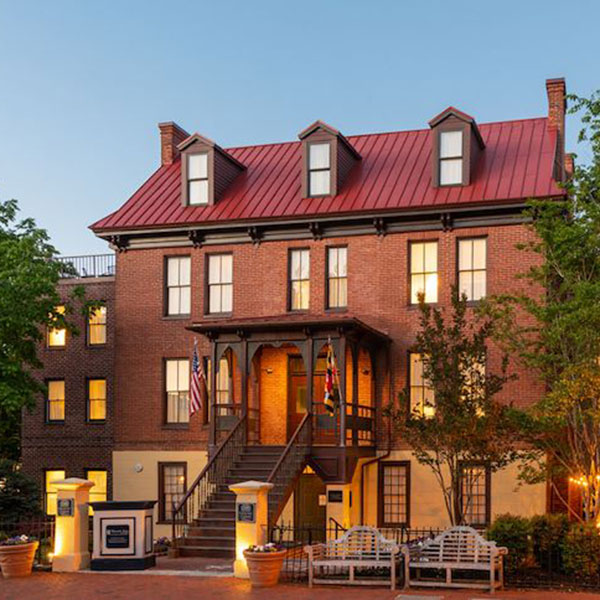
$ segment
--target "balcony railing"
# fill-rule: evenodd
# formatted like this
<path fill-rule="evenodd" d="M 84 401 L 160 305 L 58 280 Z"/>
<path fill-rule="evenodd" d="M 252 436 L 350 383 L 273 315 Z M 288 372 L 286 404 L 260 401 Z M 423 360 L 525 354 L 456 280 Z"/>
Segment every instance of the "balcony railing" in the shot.
<path fill-rule="evenodd" d="M 65 266 L 62 276 L 65 278 L 86 278 L 109 277 L 114 276 L 116 268 L 115 253 L 110 254 L 88 255 L 77 256 L 57 257 L 57 260 Z"/>

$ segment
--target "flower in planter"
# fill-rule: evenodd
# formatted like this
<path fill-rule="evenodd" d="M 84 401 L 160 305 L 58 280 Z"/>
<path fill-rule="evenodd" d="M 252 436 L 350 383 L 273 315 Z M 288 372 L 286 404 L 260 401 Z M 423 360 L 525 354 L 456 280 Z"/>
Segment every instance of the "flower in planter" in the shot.
<path fill-rule="evenodd" d="M 249 552 L 261 553 L 278 552 L 283 548 L 273 543 L 268 543 L 264 545 L 252 545 L 246 550 Z"/>
<path fill-rule="evenodd" d="M 37 540 L 33 536 L 22 535 L 20 536 L 16 536 L 0 540 L 0 546 L 11 546 L 28 544 Z"/>

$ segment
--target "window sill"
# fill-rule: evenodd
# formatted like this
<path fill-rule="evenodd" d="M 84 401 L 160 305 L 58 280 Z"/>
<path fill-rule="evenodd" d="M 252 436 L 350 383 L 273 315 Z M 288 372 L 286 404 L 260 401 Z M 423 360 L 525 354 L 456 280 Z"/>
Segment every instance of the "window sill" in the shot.
<path fill-rule="evenodd" d="M 162 425 L 162 429 L 181 430 L 188 430 L 189 428 L 189 424 L 187 423 L 166 423 Z"/>
<path fill-rule="evenodd" d="M 344 313 L 348 312 L 348 308 L 349 307 L 346 306 L 342 307 L 330 307 L 324 310 L 328 313 Z"/>
<path fill-rule="evenodd" d="M 65 424 L 65 420 L 46 420 L 45 423 L 47 425 L 63 425 Z"/>
<path fill-rule="evenodd" d="M 62 351 L 66 350 L 66 344 L 62 346 L 46 346 L 46 348 L 44 349 L 51 351 Z"/>
<path fill-rule="evenodd" d="M 108 345 L 107 343 L 97 344 L 91 344 L 87 343 L 86 346 L 87 349 L 95 350 L 96 349 L 100 350 L 101 349 L 105 349 Z"/>
<path fill-rule="evenodd" d="M 223 313 L 205 313 L 204 316 L 205 319 L 225 319 L 230 318 L 233 316 L 233 312 L 227 312 Z"/>
<path fill-rule="evenodd" d="M 88 420 L 90 419 L 86 420 L 86 424 L 93 425 L 105 425 L 106 423 L 106 419 L 99 420 L 101 419 L 93 420 Z"/>
<path fill-rule="evenodd" d="M 162 320 L 167 321 L 176 321 L 187 320 L 191 319 L 191 314 L 183 314 L 179 315 L 163 315 Z"/>
<path fill-rule="evenodd" d="M 421 304 L 417 303 L 410 303 L 406 306 L 408 310 L 418 310 Z M 439 301 L 435 302 L 425 302 L 426 305 L 435 308 L 439 307 Z"/>

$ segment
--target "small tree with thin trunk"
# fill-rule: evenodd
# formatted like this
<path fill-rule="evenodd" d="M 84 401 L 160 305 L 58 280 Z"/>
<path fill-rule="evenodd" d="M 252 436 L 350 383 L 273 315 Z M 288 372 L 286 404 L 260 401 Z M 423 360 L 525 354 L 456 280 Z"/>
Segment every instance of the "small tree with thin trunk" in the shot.
<path fill-rule="evenodd" d="M 498 373 L 489 369 L 488 343 L 497 322 L 490 316 L 479 316 L 468 308 L 466 298 L 459 298 L 457 290 L 453 289 L 451 310 L 447 311 L 432 307 L 420 299 L 420 328 L 412 351 L 420 353 L 423 364 L 423 377 L 433 392 L 434 400 L 423 407 L 411 407 L 410 393 L 408 389 L 399 394 L 399 404 L 388 409 L 401 439 L 409 443 L 418 462 L 432 470 L 441 490 L 451 525 L 464 524 L 468 516 L 470 496 L 463 497 L 463 488 L 476 483 L 471 476 L 465 483 L 460 476 L 465 465 L 482 465 L 494 472 L 517 460 L 521 454 L 513 445 L 515 420 L 511 406 L 497 401 L 497 395 L 512 377 L 507 373 L 508 361 L 503 356 Z"/>

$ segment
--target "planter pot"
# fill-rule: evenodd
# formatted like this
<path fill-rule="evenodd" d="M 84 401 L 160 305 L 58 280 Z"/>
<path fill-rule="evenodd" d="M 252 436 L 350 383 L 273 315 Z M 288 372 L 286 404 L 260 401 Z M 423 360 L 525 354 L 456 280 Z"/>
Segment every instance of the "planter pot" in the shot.
<path fill-rule="evenodd" d="M 245 551 L 243 553 L 247 563 L 251 583 L 253 587 L 271 587 L 276 585 L 278 581 L 283 562 L 287 552 L 285 549 L 281 551 L 260 553 Z"/>
<path fill-rule="evenodd" d="M 25 544 L 21 544 L 9 546 L 0 546 L 0 565 L 2 572 L 3 578 L 23 577 L 31 574 L 35 553 L 40 542 L 36 541 Z"/>

